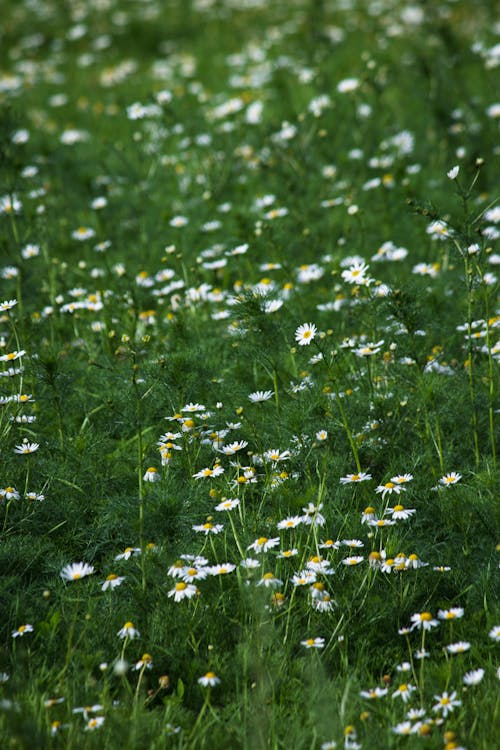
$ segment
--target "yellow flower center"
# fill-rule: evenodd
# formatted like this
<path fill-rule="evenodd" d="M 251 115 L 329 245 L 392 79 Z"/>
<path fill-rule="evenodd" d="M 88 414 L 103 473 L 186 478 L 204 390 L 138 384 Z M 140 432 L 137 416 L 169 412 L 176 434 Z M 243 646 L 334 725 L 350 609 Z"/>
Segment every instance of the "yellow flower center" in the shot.
<path fill-rule="evenodd" d="M 176 591 L 182 591 L 186 589 L 187 588 L 187 584 L 183 582 L 178 582 L 175 587 Z"/>
<path fill-rule="evenodd" d="M 125 629 L 133 629 L 133 627 L 134 627 L 132 622 L 129 621 L 125 623 L 124 628 Z"/>
<path fill-rule="evenodd" d="M 117 579 L 118 578 L 117 574 L 111 573 L 113 574 L 109 574 L 106 579 L 108 581 L 112 581 Z"/>
<path fill-rule="evenodd" d="M 268 540 L 267 538 L 263 537 L 262 537 L 257 540 L 257 545 L 259 545 L 260 546 L 265 544 Z"/>
<path fill-rule="evenodd" d="M 424 612 L 420 614 L 420 620 L 423 621 L 431 621 L 432 619 L 432 614 L 429 612 Z"/>
<path fill-rule="evenodd" d="M 396 485 L 392 482 L 388 482 L 383 486 L 388 489 L 393 489 L 395 486 Z"/>
<path fill-rule="evenodd" d="M 397 504 L 399 505 L 394 506 L 393 510 L 395 511 L 393 512 L 400 512 L 404 510 L 404 507 L 405 506 Z"/>

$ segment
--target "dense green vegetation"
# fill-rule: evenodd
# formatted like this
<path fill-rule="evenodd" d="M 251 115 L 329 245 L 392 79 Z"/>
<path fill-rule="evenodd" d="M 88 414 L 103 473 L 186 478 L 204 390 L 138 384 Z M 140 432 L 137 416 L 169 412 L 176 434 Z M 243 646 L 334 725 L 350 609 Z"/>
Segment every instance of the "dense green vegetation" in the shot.
<path fill-rule="evenodd" d="M 500 29 L 494 3 L 459 0 L 405 3 L 400 0 L 294 0 L 283 4 L 256 0 L 7 1 L 0 30 L 0 549 L 2 618 L 0 648 L 0 737 L 5 748 L 229 748 L 491 750 L 500 733 L 499 486 L 497 467 L 498 366 L 500 357 L 498 158 Z"/>

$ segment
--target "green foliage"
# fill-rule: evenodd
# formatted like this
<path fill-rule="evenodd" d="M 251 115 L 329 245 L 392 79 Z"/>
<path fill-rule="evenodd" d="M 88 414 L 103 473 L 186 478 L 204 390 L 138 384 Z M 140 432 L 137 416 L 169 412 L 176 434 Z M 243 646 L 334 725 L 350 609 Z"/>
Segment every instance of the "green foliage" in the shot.
<path fill-rule="evenodd" d="M 0 35 L 0 523 L 0 737 L 5 748 L 301 749 L 347 748 L 492 748 L 497 736 L 499 479 L 497 470 L 498 362 L 498 220 L 495 172 L 500 104 L 493 98 L 498 56 L 494 4 L 447 0 L 442 3 L 194 0 L 67 3 L 4 2 Z"/>

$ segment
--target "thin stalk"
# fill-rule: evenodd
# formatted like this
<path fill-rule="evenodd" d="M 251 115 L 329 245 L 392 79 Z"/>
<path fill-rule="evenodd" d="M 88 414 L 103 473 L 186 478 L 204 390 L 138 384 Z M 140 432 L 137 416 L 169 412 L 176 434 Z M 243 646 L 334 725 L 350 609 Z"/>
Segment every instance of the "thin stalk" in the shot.
<path fill-rule="evenodd" d="M 473 368 L 472 324 L 472 269 L 470 266 L 468 254 L 464 256 L 465 271 L 465 278 L 467 289 L 467 321 L 468 343 L 468 364 L 467 368 L 469 383 L 469 394 L 471 405 L 471 417 L 474 447 L 475 460 L 476 470 L 479 466 L 480 458 L 477 419 L 475 383 Z"/>

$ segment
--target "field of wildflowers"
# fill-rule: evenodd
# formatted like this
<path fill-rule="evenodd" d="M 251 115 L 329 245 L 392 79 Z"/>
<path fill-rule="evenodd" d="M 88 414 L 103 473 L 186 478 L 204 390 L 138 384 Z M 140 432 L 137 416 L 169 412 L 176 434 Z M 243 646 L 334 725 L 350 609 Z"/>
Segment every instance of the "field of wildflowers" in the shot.
<path fill-rule="evenodd" d="M 244 749 L 396 749 L 493 750 L 500 735 L 499 481 L 496 453 L 500 348 L 498 168 L 500 25 L 494 2 L 373 0 L 75 0 L 5 0 L 0 31 L 0 556 L 1 561 L 0 734 L 3 748 Z"/>

